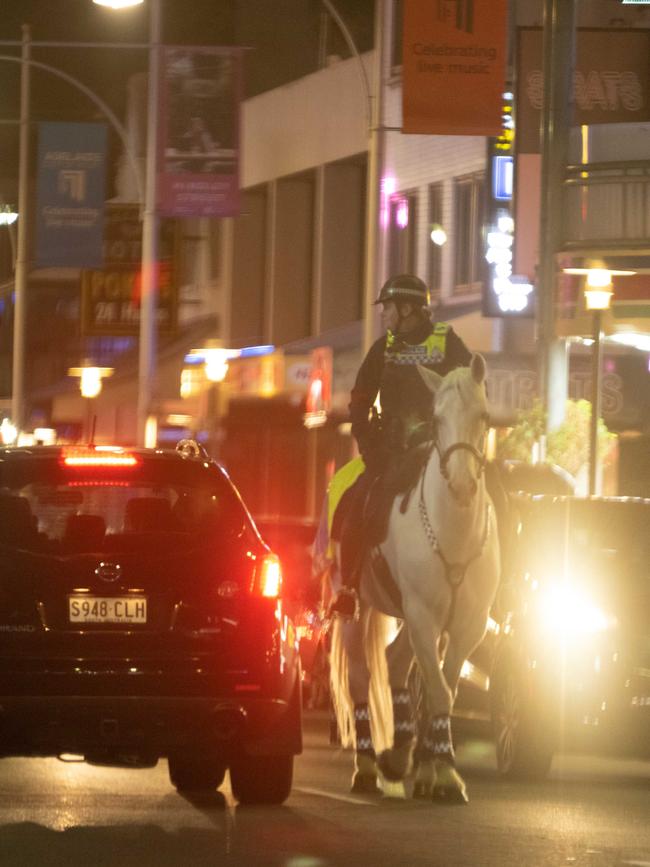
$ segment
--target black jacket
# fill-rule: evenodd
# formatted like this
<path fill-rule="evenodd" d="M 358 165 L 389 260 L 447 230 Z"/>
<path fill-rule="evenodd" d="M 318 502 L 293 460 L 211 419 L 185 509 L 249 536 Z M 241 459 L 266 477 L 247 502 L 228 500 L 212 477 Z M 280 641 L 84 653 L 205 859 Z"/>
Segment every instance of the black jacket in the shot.
<path fill-rule="evenodd" d="M 379 392 L 382 409 L 382 445 L 395 444 L 386 441 L 385 435 L 399 421 L 401 439 L 407 442 L 410 431 L 420 422 L 428 422 L 431 418 L 433 396 L 422 380 L 415 366 L 415 360 L 443 376 L 456 367 L 469 365 L 472 354 L 449 325 L 446 335 L 444 356 L 427 359 L 413 358 L 404 364 L 410 349 L 419 346 L 433 333 L 435 325 L 426 321 L 407 335 L 408 341 L 397 336 L 391 346 L 387 346 L 386 336 L 379 338 L 370 348 L 360 368 L 353 388 L 349 407 L 353 433 L 363 454 L 378 446 L 376 430 L 370 424 L 370 411 Z"/>

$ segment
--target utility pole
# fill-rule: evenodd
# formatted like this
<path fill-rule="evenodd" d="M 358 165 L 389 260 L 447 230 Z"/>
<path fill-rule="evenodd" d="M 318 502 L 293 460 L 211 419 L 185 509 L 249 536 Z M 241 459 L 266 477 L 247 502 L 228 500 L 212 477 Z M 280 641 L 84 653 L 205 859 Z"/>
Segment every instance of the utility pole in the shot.
<path fill-rule="evenodd" d="M 573 94 L 573 73 L 575 62 L 575 16 L 576 0 L 544 0 L 543 60 L 544 99 L 542 109 L 541 140 L 542 167 L 541 176 L 540 249 L 537 314 L 538 357 L 540 393 L 547 416 L 547 431 L 554 430 L 562 423 L 568 390 L 568 357 L 566 340 L 558 338 L 555 332 L 555 286 L 556 256 L 563 243 L 564 180 L 568 156 L 569 131 L 572 120 Z"/>

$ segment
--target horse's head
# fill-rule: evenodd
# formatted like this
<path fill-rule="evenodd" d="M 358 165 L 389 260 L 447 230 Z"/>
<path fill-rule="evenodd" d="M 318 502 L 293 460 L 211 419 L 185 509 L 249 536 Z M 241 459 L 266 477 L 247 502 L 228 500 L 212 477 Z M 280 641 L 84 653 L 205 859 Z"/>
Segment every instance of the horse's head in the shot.
<path fill-rule="evenodd" d="M 488 419 L 487 399 L 485 386 L 486 372 L 486 362 L 481 354 L 473 354 L 469 367 L 461 367 L 450 372 L 444 377 L 421 366 L 418 369 L 425 383 L 434 395 L 434 417 L 436 433 L 436 446 L 440 459 L 440 469 L 455 500 L 462 506 L 468 507 L 476 495 L 485 460 L 484 453 L 484 442 Z"/>

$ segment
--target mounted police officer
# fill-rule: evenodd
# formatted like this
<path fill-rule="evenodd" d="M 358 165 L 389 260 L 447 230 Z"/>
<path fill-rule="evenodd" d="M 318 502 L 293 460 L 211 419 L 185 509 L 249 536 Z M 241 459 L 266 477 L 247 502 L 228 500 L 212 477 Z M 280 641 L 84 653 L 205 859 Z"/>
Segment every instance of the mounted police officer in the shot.
<path fill-rule="evenodd" d="M 343 585 L 330 610 L 345 616 L 353 616 L 357 608 L 361 561 L 364 552 L 361 514 L 371 487 L 382 476 L 394 457 L 411 447 L 432 438 L 432 395 L 417 372 L 416 365 L 420 364 L 442 375 L 457 367 L 470 365 L 471 353 L 449 324 L 442 322 L 432 322 L 428 312 L 429 292 L 424 282 L 415 275 L 401 274 L 390 278 L 383 286 L 375 303 L 382 305 L 381 320 L 386 333 L 371 346 L 358 372 L 349 406 L 352 428 L 366 469 L 345 494 L 334 521 L 333 536 L 340 541 L 340 564 Z M 376 413 L 375 402 L 379 394 L 381 414 Z"/>

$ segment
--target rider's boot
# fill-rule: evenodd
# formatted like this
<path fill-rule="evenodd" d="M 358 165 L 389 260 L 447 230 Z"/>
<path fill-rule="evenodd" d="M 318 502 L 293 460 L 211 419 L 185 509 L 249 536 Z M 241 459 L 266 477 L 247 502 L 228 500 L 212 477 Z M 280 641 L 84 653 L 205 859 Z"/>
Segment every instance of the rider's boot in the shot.
<path fill-rule="evenodd" d="M 329 611 L 330 616 L 335 614 L 346 620 L 354 620 L 359 618 L 359 596 L 358 589 L 360 581 L 360 576 L 363 548 L 359 535 L 359 528 L 356 522 L 349 521 L 344 523 L 340 545 L 340 566 L 342 581 L 342 585 L 331 604 Z"/>
<path fill-rule="evenodd" d="M 346 620 L 357 620 L 359 617 L 359 599 L 358 592 L 354 587 L 342 586 L 333 600 L 329 609 L 330 615 L 337 615 Z"/>

